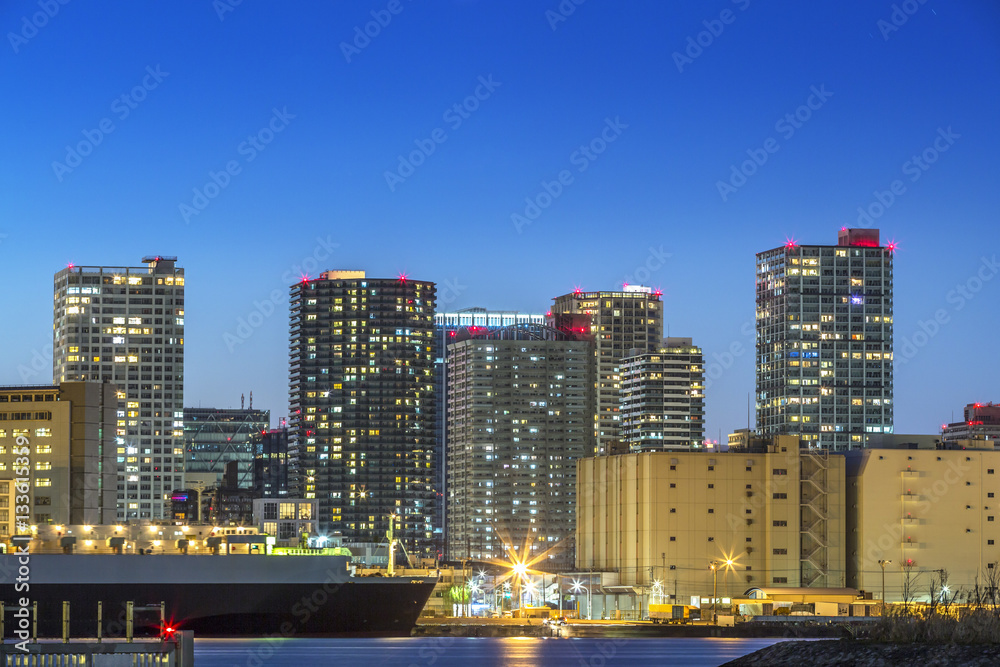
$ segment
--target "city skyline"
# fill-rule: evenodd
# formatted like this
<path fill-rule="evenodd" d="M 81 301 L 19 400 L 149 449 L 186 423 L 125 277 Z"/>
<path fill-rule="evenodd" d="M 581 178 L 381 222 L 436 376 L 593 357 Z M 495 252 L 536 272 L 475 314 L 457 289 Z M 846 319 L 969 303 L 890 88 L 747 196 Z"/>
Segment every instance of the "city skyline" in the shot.
<path fill-rule="evenodd" d="M 923 6 L 896 26 L 891 5 L 850 2 L 828 7 L 775 8 L 743 1 L 676 7 L 637 2 L 627 11 L 589 2 L 554 20 L 558 5 L 450 3 L 427 7 L 409 4 L 361 48 L 352 40 L 386 3 L 325 8 L 237 6 L 219 16 L 214 8 L 126 8 L 111 17 L 85 6 L 67 5 L 33 35 L 4 47 L 5 91 L 20 104 L 11 109 L 10 158 L 0 163 L 7 194 L 0 203 L 0 262 L 22 284 L 0 302 L 17 319 L 5 334 L 0 376 L 6 384 L 51 382 L 51 275 L 69 263 L 116 266 L 150 253 L 176 254 L 189 276 L 184 407 L 237 407 L 239 395 L 250 391 L 275 422 L 286 413 L 287 288 L 304 274 L 353 267 L 387 279 L 403 273 L 438 283 L 439 311 L 472 307 L 544 313 L 560 293 L 617 290 L 626 281 L 663 289 L 664 335 L 692 337 L 706 353 L 706 435 L 714 439 L 746 424 L 746 396 L 753 393 L 753 255 L 786 242 L 825 243 L 839 227 L 870 226 L 895 242 L 895 432 L 935 433 L 968 403 L 996 400 L 997 355 L 979 354 L 974 365 L 959 360 L 988 346 L 997 323 L 996 213 L 997 91 L 981 82 L 998 79 L 997 9 L 973 3 Z M 0 13 L 12 35 L 38 9 L 36 3 L 10 3 Z M 67 62 L 67 51 L 91 54 Z M 504 48 L 515 37 L 525 48 Z"/>

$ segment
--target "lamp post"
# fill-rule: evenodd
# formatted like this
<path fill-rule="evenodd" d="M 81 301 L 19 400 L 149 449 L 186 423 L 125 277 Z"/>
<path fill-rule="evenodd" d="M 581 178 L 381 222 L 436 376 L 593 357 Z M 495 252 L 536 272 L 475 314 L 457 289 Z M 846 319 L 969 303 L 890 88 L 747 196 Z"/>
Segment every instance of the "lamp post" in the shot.
<path fill-rule="evenodd" d="M 891 560 L 883 560 L 879 559 L 877 563 L 881 566 L 882 574 L 882 616 L 886 615 L 885 614 L 885 607 L 886 603 L 885 598 L 885 569 L 886 565 L 893 563 Z"/>
<path fill-rule="evenodd" d="M 559 602 L 559 617 L 562 618 L 563 614 L 563 602 L 562 598 L 561 577 L 561 573 L 556 573 L 556 580 Z"/>
<path fill-rule="evenodd" d="M 592 620 L 592 608 L 591 603 L 592 601 L 590 588 L 581 584 L 577 579 L 572 584 L 571 591 L 578 596 L 581 590 L 585 590 L 588 595 L 588 620 Z M 577 612 L 579 617 L 579 604 L 577 604 Z"/>
<path fill-rule="evenodd" d="M 522 605 L 521 592 L 521 579 L 527 575 L 527 565 L 524 563 L 516 562 L 512 567 L 514 575 L 515 593 L 517 601 L 518 609 L 520 609 Z"/>
<path fill-rule="evenodd" d="M 726 566 L 725 583 L 727 597 L 731 598 L 731 592 L 730 585 L 728 579 L 728 574 L 733 568 L 734 561 L 732 559 L 728 559 L 724 562 Z M 733 602 L 730 602 L 731 607 Z"/>
<path fill-rule="evenodd" d="M 714 561 L 709 565 L 713 573 L 713 587 L 712 610 L 713 623 L 718 625 L 716 612 L 717 610 L 716 606 L 717 592 L 717 582 L 718 562 Z"/>

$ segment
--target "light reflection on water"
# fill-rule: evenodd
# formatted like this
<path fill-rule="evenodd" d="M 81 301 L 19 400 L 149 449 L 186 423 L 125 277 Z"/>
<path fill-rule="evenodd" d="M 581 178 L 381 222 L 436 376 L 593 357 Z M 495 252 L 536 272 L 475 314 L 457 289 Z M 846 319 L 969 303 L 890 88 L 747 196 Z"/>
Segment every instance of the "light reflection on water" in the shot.
<path fill-rule="evenodd" d="M 308 667 L 314 665 L 363 665 L 367 667 L 438 667 L 547 666 L 600 667 L 667 664 L 690 666 L 715 666 L 783 640 L 777 639 L 676 638 L 637 639 L 595 638 L 570 639 L 426 637 L 422 638 L 344 639 L 203 639 L 195 641 L 195 662 L 198 667 Z"/>

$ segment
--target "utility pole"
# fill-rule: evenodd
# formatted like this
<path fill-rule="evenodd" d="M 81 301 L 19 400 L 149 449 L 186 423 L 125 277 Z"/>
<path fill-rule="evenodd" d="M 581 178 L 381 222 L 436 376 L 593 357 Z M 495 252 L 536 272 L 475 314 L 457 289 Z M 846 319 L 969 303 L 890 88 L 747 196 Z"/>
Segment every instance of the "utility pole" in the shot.
<path fill-rule="evenodd" d="M 712 608 L 713 624 L 717 625 L 718 623 L 716 612 L 717 612 L 716 604 L 717 592 L 717 579 L 718 563 L 714 560 L 710 566 L 713 573 L 713 589 Z"/>
<path fill-rule="evenodd" d="M 392 577 L 394 576 L 395 566 L 395 551 L 394 526 L 396 515 L 394 514 L 390 514 L 389 528 L 387 535 L 389 543 L 387 565 L 387 576 Z"/>
<path fill-rule="evenodd" d="M 462 558 L 462 586 L 460 599 L 463 617 L 468 616 L 467 603 L 466 580 L 466 565 L 470 558 Z"/>
<path fill-rule="evenodd" d="M 556 573 L 556 580 L 558 592 L 559 604 L 559 617 L 561 618 L 563 615 L 563 605 L 561 581 L 561 574 Z"/>
<path fill-rule="evenodd" d="M 885 569 L 886 565 L 893 563 L 891 560 L 883 560 L 879 559 L 877 563 L 881 566 L 882 572 L 882 616 L 886 615 L 885 614 L 886 603 L 885 594 Z"/>

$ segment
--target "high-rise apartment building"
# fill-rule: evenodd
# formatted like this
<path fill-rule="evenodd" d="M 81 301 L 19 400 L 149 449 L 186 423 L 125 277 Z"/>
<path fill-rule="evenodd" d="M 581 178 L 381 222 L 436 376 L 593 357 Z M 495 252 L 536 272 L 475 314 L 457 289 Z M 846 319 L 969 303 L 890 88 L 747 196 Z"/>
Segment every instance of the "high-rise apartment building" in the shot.
<path fill-rule="evenodd" d="M 701 348 L 693 345 L 691 338 L 667 338 L 656 351 L 626 357 L 622 362 L 622 387 L 621 392 L 622 442 L 631 452 L 679 449 L 697 449 L 703 446 L 705 434 L 704 409 L 704 360 Z"/>
<path fill-rule="evenodd" d="M 790 241 L 783 246 L 756 254 L 756 388 L 757 430 L 763 435 L 794 434 L 801 438 L 804 446 L 839 450 L 864 447 L 869 434 L 893 433 L 893 243 L 880 246 L 878 229 L 842 229 L 837 246 L 803 245 Z"/>
<path fill-rule="evenodd" d="M 595 432 L 595 453 L 601 454 L 620 448 L 620 420 L 621 360 L 633 350 L 640 354 L 656 350 L 662 342 L 663 312 L 660 292 L 638 285 L 626 285 L 622 291 L 594 292 L 575 291 L 555 298 L 551 311 L 551 322 L 556 328 L 564 329 L 565 317 L 583 315 L 590 318 L 589 327 L 594 339 L 597 389 L 594 426 Z"/>
<path fill-rule="evenodd" d="M 961 440 L 1000 440 L 1000 404 L 988 403 L 974 403 L 966 405 L 963 411 L 964 421 L 946 424 L 942 430 L 942 441 L 951 443 Z"/>
<path fill-rule="evenodd" d="M 117 519 L 157 519 L 169 516 L 171 490 L 184 488 L 183 466 L 184 270 L 176 266 L 176 257 L 146 256 L 142 267 L 69 266 L 54 275 L 54 381 L 108 381 L 119 387 L 116 421 L 118 479 L 117 486 Z"/>
<path fill-rule="evenodd" d="M 438 495 L 434 525 L 435 539 L 443 544 L 447 544 L 446 528 L 447 524 L 447 411 L 448 379 L 446 368 L 449 345 L 489 331 L 501 328 L 545 325 L 547 316 L 543 313 L 523 313 L 516 311 L 492 310 L 480 307 L 473 307 L 454 311 L 434 314 L 434 377 L 437 406 L 435 428 L 435 450 L 437 457 L 437 483 Z"/>
<path fill-rule="evenodd" d="M 298 498 L 317 499 L 319 530 L 338 530 L 350 542 L 382 542 L 392 516 L 396 517 L 396 534 L 411 555 L 434 556 L 433 529 L 436 471 L 434 444 L 435 411 L 433 341 L 433 318 L 436 290 L 433 282 L 415 281 L 401 275 L 398 279 L 367 278 L 364 271 L 326 271 L 317 279 L 305 280 L 290 287 L 290 375 L 289 460 Z"/>
<path fill-rule="evenodd" d="M 184 408 L 184 421 L 183 432 L 185 455 L 185 471 L 190 484 L 193 475 L 215 476 L 205 481 L 209 486 L 222 480 L 228 462 L 236 461 L 238 465 L 238 488 L 253 488 L 253 475 L 254 457 L 252 439 L 270 427 L 270 411 L 251 409 L 190 408 Z"/>
<path fill-rule="evenodd" d="M 116 519 L 116 448 L 114 431 L 118 404 L 117 389 L 113 384 L 97 382 L 64 382 L 56 385 L 0 387 L 0 478 L 7 478 L 13 490 L 16 478 L 28 478 L 27 490 L 19 483 L 17 505 L 29 508 L 25 518 L 33 524 L 92 524 L 113 523 Z M 0 538 L 7 542 L 13 533 L 3 533 L 15 520 L 15 503 L 5 504 L 0 499 Z M 26 456 L 28 462 L 27 471 L 23 465 Z"/>
<path fill-rule="evenodd" d="M 546 326 L 528 325 L 493 331 L 450 345 L 448 363 L 448 554 L 450 559 L 470 558 L 478 560 L 507 559 L 513 549 L 521 560 L 535 561 L 532 568 L 547 570 L 572 568 L 575 550 L 576 462 L 593 450 L 593 425 L 594 373 L 592 342 L 575 339 Z"/>

